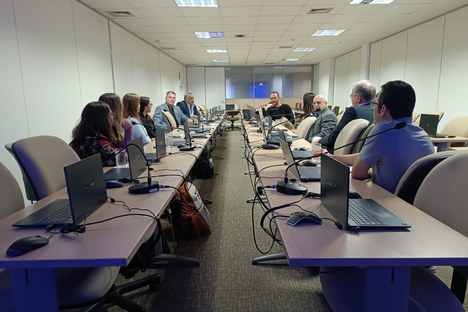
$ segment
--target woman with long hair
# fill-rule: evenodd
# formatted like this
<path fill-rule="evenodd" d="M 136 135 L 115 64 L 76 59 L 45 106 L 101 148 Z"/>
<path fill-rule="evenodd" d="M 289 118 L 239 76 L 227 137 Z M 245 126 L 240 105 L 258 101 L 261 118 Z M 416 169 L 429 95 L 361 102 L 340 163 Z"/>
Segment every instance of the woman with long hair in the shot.
<path fill-rule="evenodd" d="M 140 98 L 137 94 L 133 93 L 128 93 L 123 97 L 124 115 L 132 124 L 133 138 L 137 138 L 142 137 L 143 144 L 146 145 L 150 143 L 151 139 L 148 134 L 144 126 L 142 125 L 139 114 L 140 104 Z"/>
<path fill-rule="evenodd" d="M 150 114 L 152 109 L 153 104 L 150 100 L 150 98 L 145 96 L 141 96 L 140 99 L 140 106 L 139 113 L 140 119 L 148 134 L 150 138 L 155 138 L 155 131 L 156 133 L 154 122 Z"/>
<path fill-rule="evenodd" d="M 113 115 L 111 109 L 106 103 L 100 102 L 89 102 L 84 108 L 81 115 L 81 119 L 72 132 L 72 140 L 70 145 L 75 151 L 81 159 L 100 153 L 103 166 L 115 166 L 115 146 L 113 143 L 115 140 L 114 132 L 112 128 L 113 120 Z"/>
<path fill-rule="evenodd" d="M 113 114 L 113 124 L 112 126 L 116 140 L 117 141 L 113 142 L 116 147 L 124 147 L 128 141 L 132 140 L 133 136 L 132 130 L 132 126 L 131 121 L 123 117 L 123 106 L 120 98 L 117 94 L 113 93 L 104 93 L 99 97 L 99 101 L 103 102 L 108 104 Z"/>

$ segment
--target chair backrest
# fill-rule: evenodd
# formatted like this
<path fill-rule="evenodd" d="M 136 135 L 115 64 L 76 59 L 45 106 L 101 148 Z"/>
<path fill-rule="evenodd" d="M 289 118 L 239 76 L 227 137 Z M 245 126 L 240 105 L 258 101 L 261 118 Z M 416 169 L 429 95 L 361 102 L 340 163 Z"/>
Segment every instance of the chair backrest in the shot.
<path fill-rule="evenodd" d="M 426 177 L 433 168 L 441 162 L 457 153 L 457 151 L 445 151 L 443 152 L 435 153 L 421 158 L 417 160 L 406 170 L 405 174 L 401 177 L 399 182 L 395 190 L 394 194 L 409 203 L 413 204 L 415 196 L 418 191 L 421 184 Z"/>
<path fill-rule="evenodd" d="M 419 121 L 420 115 L 419 113 L 413 113 L 412 118 L 412 122 L 417 125 L 419 125 Z"/>
<path fill-rule="evenodd" d="M 451 120 L 444 126 L 440 132 L 449 135 L 455 135 L 464 137 L 468 137 L 468 116 L 460 116 L 462 117 L 457 117 Z"/>
<path fill-rule="evenodd" d="M 352 153 L 359 153 L 361 150 L 366 141 L 367 136 L 374 126 L 374 124 L 372 123 L 364 130 L 359 138 L 359 140 L 363 140 L 361 141 L 357 141 L 352 150 Z"/>
<path fill-rule="evenodd" d="M 166 119 L 171 128 L 171 130 L 173 130 L 177 128 L 177 123 L 173 116 L 172 115 L 169 111 L 162 111 L 164 116 Z"/>
<path fill-rule="evenodd" d="M 459 152 L 441 162 L 431 170 L 422 183 L 416 195 L 413 205 L 466 236 L 468 236 L 468 227 L 466 223 L 468 216 L 468 210 L 466 206 L 466 186 L 468 183 L 468 152 Z"/>
<path fill-rule="evenodd" d="M 64 141 L 58 137 L 50 136 L 37 136 L 16 141 L 12 145 L 12 150 L 20 166 L 30 182 L 36 198 L 39 200 L 66 186 L 63 168 L 68 165 L 79 161 L 80 159 L 73 149 Z"/>
<path fill-rule="evenodd" d="M 0 162 L 0 198 L 2 198 L 2 202 L 0 210 L 0 219 L 1 219 L 13 213 L 14 212 L 24 208 L 24 201 L 22 193 L 20 188 L 16 180 L 9 170 Z"/>
<path fill-rule="evenodd" d="M 31 202 L 39 200 L 36 198 L 36 196 L 30 181 L 23 169 L 21 165 L 19 165 L 18 160 L 13 152 L 11 143 L 5 145 L 6 150 L 13 156 L 17 162 L 21 170 L 27 199 L 31 201 Z"/>
<path fill-rule="evenodd" d="M 345 155 L 351 153 L 355 144 L 351 144 L 350 143 L 354 142 L 358 139 L 369 124 L 369 121 L 365 119 L 356 119 L 351 121 L 341 130 L 336 139 L 334 146 L 337 147 L 343 146 L 349 143 L 350 145 L 339 149 L 334 152 L 334 154 L 339 155 Z"/>
<path fill-rule="evenodd" d="M 301 137 L 304 138 L 308 138 L 308 135 L 313 125 L 316 120 L 316 117 L 312 116 L 307 116 L 309 117 L 304 118 L 299 124 L 296 129 L 296 134 Z"/>

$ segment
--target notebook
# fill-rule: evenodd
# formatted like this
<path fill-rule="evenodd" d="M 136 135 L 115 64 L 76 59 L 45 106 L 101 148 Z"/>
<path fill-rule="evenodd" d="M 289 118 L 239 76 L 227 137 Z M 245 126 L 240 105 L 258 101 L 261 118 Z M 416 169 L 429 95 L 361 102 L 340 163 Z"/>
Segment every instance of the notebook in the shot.
<path fill-rule="evenodd" d="M 320 181 L 321 177 L 321 171 L 320 167 L 306 166 L 301 166 L 295 163 L 295 160 L 293 159 L 292 152 L 289 145 L 286 141 L 280 139 L 279 142 L 286 161 L 288 165 L 292 165 L 290 168 L 294 175 L 298 178 L 303 182 L 311 182 Z"/>
<path fill-rule="evenodd" d="M 128 157 L 128 167 L 113 168 L 104 173 L 105 180 L 120 180 L 124 179 L 131 180 L 138 178 L 147 168 L 146 161 L 142 154 L 143 148 L 142 138 L 140 137 L 135 139 L 128 142 L 126 148 L 125 147 Z"/>
<path fill-rule="evenodd" d="M 56 200 L 34 213 L 13 224 L 14 227 L 44 227 L 52 225 L 73 226 L 80 223 L 105 203 L 107 199 L 107 195 L 100 154 L 97 154 L 86 158 L 68 166 L 64 167 L 64 172 L 68 195 L 68 199 L 60 199 Z"/>
<path fill-rule="evenodd" d="M 151 162 L 158 162 L 161 158 L 165 156 L 167 152 L 166 150 L 165 135 L 165 131 L 163 130 L 157 130 L 155 134 L 155 152 L 153 153 L 145 153 L 146 158 Z"/>
<path fill-rule="evenodd" d="M 421 114 L 420 117 L 419 126 L 430 136 L 428 137 L 439 138 L 449 138 L 456 137 L 453 135 L 448 135 L 440 133 L 437 133 L 437 131 L 439 120 L 439 115 L 433 114 Z"/>
<path fill-rule="evenodd" d="M 336 219 L 337 222 L 342 225 L 343 229 L 351 230 L 366 229 L 385 229 L 410 228 L 411 226 L 396 216 L 378 203 L 371 199 L 349 199 L 350 172 L 349 167 L 326 154 L 322 154 L 321 159 L 322 174 L 321 181 L 321 199 L 322 203 Z"/>

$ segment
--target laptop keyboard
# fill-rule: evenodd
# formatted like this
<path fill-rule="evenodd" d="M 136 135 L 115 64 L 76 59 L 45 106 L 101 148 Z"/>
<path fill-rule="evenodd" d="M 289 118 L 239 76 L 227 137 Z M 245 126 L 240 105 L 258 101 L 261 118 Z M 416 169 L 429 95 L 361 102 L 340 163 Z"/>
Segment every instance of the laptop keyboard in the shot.
<path fill-rule="evenodd" d="M 113 168 L 103 174 L 105 175 L 105 180 L 114 180 L 125 179 L 129 179 L 131 178 L 130 173 L 130 169 L 128 168 Z"/>
<path fill-rule="evenodd" d="M 71 207 L 69 203 L 52 213 L 48 215 L 41 219 L 39 223 L 42 224 L 67 224 L 72 223 Z"/>
<path fill-rule="evenodd" d="M 358 225 L 385 225 L 385 223 L 383 222 L 377 217 L 372 214 L 363 206 L 362 202 L 354 200 L 349 200 L 349 215 L 348 217 Z"/>
<path fill-rule="evenodd" d="M 321 175 L 320 171 L 318 167 L 308 166 L 297 166 L 298 170 L 300 173 L 301 177 L 305 178 L 320 179 Z"/>

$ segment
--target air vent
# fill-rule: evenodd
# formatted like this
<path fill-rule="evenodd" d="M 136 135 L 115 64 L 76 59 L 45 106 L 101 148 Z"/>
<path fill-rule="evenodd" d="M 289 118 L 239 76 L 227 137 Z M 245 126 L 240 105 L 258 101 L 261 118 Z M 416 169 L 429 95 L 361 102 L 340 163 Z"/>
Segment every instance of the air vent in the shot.
<path fill-rule="evenodd" d="M 263 64 L 267 65 L 275 65 L 275 63 L 271 62 L 267 62 Z"/>
<path fill-rule="evenodd" d="M 136 17 L 133 14 L 128 11 L 107 11 L 105 12 L 114 17 Z"/>
<path fill-rule="evenodd" d="M 326 14 L 330 12 L 330 11 L 334 9 L 335 8 L 314 8 L 316 9 L 311 9 L 311 10 L 306 13 L 308 14 Z"/>
<path fill-rule="evenodd" d="M 176 50 L 176 48 L 174 47 L 161 47 L 162 50 Z"/>
<path fill-rule="evenodd" d="M 280 46 L 277 48 L 282 49 L 291 49 L 294 47 L 292 46 Z"/>

